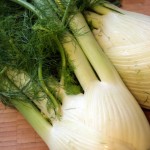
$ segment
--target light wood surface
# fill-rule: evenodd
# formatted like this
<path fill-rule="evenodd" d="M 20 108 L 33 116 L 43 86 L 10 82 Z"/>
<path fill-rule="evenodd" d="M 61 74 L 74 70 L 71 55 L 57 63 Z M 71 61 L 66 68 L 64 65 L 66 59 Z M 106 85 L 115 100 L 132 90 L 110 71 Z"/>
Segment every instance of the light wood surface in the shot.
<path fill-rule="evenodd" d="M 148 15 L 150 15 L 150 0 L 122 0 L 122 5 L 124 9 L 133 11 L 141 13 Z"/>

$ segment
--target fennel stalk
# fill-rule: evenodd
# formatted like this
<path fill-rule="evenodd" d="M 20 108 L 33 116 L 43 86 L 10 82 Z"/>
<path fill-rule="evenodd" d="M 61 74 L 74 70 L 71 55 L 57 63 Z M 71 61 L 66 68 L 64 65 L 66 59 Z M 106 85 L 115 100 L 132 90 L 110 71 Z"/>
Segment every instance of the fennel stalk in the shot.
<path fill-rule="evenodd" d="M 59 39 L 63 46 L 66 54 L 74 65 L 74 71 L 78 79 L 84 90 L 84 94 L 73 95 L 63 94 L 61 110 L 61 118 L 52 120 L 53 127 L 51 129 L 49 133 L 49 147 L 53 150 L 68 150 L 75 149 L 84 150 L 92 149 L 97 150 L 107 148 L 122 150 L 122 149 L 135 150 L 133 149 L 141 150 L 150 148 L 149 138 L 150 140 L 150 127 L 142 111 L 134 98 L 123 83 L 115 69 L 103 52 L 94 38 L 83 16 L 73 4 L 63 3 L 65 1 L 49 1 L 44 1 L 34 1 L 33 6 L 40 11 L 45 20 L 40 19 L 40 26 L 37 22 L 34 27 L 38 32 L 47 34 L 48 39 L 50 38 L 53 42 L 55 48 L 60 48 L 53 36 L 54 34 L 58 36 L 59 35 Z M 55 19 L 59 18 L 57 21 L 55 29 L 59 29 L 58 23 L 63 30 L 54 31 L 53 29 L 51 32 L 50 24 L 46 23 L 49 19 L 53 19 L 53 17 L 49 17 L 54 10 L 58 10 L 54 16 Z M 75 36 L 68 34 L 68 27 Z M 47 56 L 41 57 L 41 53 L 36 53 L 40 56 L 40 60 Z M 71 12 L 71 7 L 75 8 L 73 14 Z M 57 15 L 57 12 L 62 12 L 62 15 Z M 66 15 L 68 16 L 69 22 L 66 21 Z M 60 34 L 58 33 L 65 30 L 64 34 Z M 59 20 L 63 20 L 63 26 L 61 23 Z M 49 83 L 45 85 L 49 88 Z M 51 23 L 55 23 L 54 19 Z M 65 13 L 66 10 L 70 13 Z M 12 0 L 16 2 L 18 0 Z"/>

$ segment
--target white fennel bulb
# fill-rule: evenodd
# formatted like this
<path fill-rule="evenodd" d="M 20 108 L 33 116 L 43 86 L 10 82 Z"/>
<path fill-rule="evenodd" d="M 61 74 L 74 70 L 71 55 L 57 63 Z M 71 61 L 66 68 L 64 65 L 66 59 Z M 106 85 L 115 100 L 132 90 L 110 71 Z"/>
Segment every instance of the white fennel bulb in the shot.
<path fill-rule="evenodd" d="M 62 99 L 61 115 L 63 116 L 59 119 L 52 119 L 52 126 L 48 124 L 41 118 L 38 119 L 39 115 L 34 116 L 34 110 L 27 106 L 23 114 L 48 146 L 50 150 L 92 150 L 90 149 L 97 150 L 145 150 L 150 148 L 150 142 L 149 144 L 150 134 L 150 128 L 145 116 L 137 103 L 134 98 L 129 92 L 120 79 L 118 75 L 114 69 L 104 56 L 100 57 L 98 53 L 97 57 L 98 56 L 101 62 L 99 67 L 105 69 L 101 72 L 100 70 L 101 81 L 95 78 L 90 74 L 91 78 L 87 78 L 85 83 L 85 90 L 84 94 L 70 95 L 64 94 Z M 84 56 L 81 49 L 72 49 L 74 53 L 72 53 L 72 57 L 78 68 L 74 69 L 77 71 L 83 64 L 86 66 L 85 60 L 83 58 L 78 61 L 78 54 Z M 20 104 L 14 106 L 21 112 L 23 111 L 25 104 L 19 108 Z M 85 78 L 82 74 L 77 78 Z M 41 106 L 40 102 L 38 105 L 41 110 Z M 22 80 L 22 84 L 27 82 Z M 21 74 L 20 77 L 21 78 L 24 74 Z M 85 67 L 88 73 L 89 70 Z M 84 79 L 80 79 L 81 82 Z M 45 111 L 45 107 L 42 107 L 43 108 Z M 71 42 L 66 43 L 70 44 Z M 84 60 L 84 63 L 81 61 Z"/>
<path fill-rule="evenodd" d="M 86 33 L 81 36 L 77 36 L 75 32 L 75 36 L 81 47 L 91 64 L 100 80 L 92 78 L 91 82 L 88 82 L 87 86 L 84 89 L 85 93 L 84 94 L 85 98 L 80 106 L 83 110 L 83 116 L 83 120 L 81 120 L 88 128 L 96 130 L 99 135 L 99 139 L 101 139 L 104 143 L 109 141 L 111 144 L 111 146 L 107 148 L 113 149 L 113 143 L 115 147 L 116 146 L 114 150 L 120 149 L 121 150 L 125 149 L 142 150 L 150 148 L 150 127 L 148 122 L 140 107 L 135 99 L 124 84 L 113 66 L 103 52 L 94 38 L 81 14 L 77 14 L 74 18 L 70 25 L 72 30 L 79 30 L 83 26 L 81 33 Z M 79 57 L 74 57 L 74 61 Z M 88 71 L 86 75 L 88 77 Z M 76 49 L 75 52 L 74 53 L 78 51 Z"/>
<path fill-rule="evenodd" d="M 104 124 L 104 120 L 99 119 L 101 120 L 98 121 L 99 117 L 100 114 L 94 114 L 93 118 L 94 119 L 89 121 L 97 120 L 97 122 L 91 122 L 87 121 L 88 115 L 90 114 L 91 108 L 87 106 L 89 102 L 84 95 L 80 94 L 81 95 L 71 96 L 66 96 L 66 98 L 64 98 L 64 103 L 62 107 L 62 111 L 63 117 L 62 115 L 61 121 L 57 121 L 53 122 L 53 126 L 50 133 L 49 145 L 52 150 L 92 150 L 90 149 L 99 150 L 133 150 L 137 147 L 135 147 L 129 142 L 128 144 L 127 140 L 121 139 L 123 137 L 121 137 L 116 138 L 113 133 L 112 136 L 110 136 L 104 132 L 105 130 L 104 126 L 101 125 Z M 139 148 L 136 150 L 142 150 L 141 147 L 144 148 L 148 148 L 149 145 L 143 145 L 141 144 Z M 96 128 L 93 124 L 93 123 L 97 123 L 100 121 L 99 125 L 101 124 L 100 128 Z M 97 112 L 101 109 L 99 104 L 96 108 Z M 105 114 L 101 113 L 101 116 L 108 118 L 109 117 Z M 149 133 L 149 128 L 147 125 L 146 129 Z M 91 100 L 94 104 L 93 98 L 90 97 Z M 107 127 L 109 124 L 112 128 L 112 124 L 108 123 Z M 112 118 L 115 122 L 114 118 L 113 114 L 111 120 Z M 106 130 L 108 131 L 110 128 L 109 126 Z M 105 102 L 105 99 L 101 99 L 104 100 Z M 120 132 L 120 130 L 117 131 Z M 147 141 L 144 142 L 147 143 Z M 105 110 L 105 105 L 104 108 Z M 149 137 L 144 137 L 147 138 Z"/>
<path fill-rule="evenodd" d="M 86 13 L 86 17 L 89 22 L 92 22 L 93 28 L 94 26 L 93 32 L 96 39 L 117 70 L 125 83 L 131 92 L 143 107 L 150 108 L 150 51 L 150 17 L 142 14 L 126 11 L 122 9 L 116 7 L 112 5 L 106 4 L 106 7 L 96 6 L 93 10 L 98 13 L 88 12 Z"/>
<path fill-rule="evenodd" d="M 41 115 L 38 110 L 29 103 L 23 102 L 21 102 L 17 100 L 12 100 L 13 105 L 22 113 L 27 120 L 46 143 L 50 150 L 104 150 L 134 150 L 134 147 L 130 144 L 127 143 L 122 140 L 106 137 L 108 138 L 103 138 L 102 133 L 95 129 L 87 125 L 86 126 L 85 120 L 80 116 L 84 116 L 84 112 L 85 108 L 83 110 L 82 106 L 82 102 L 86 103 L 86 99 L 85 99 L 84 95 L 80 94 L 78 95 L 70 96 L 66 96 L 63 103 L 62 110 L 62 119 L 53 121 L 53 125 L 51 126 Z M 72 114 L 73 115 L 68 115 L 68 113 Z M 96 116 L 95 119 L 97 119 Z"/>
<path fill-rule="evenodd" d="M 74 70 L 75 74 L 84 90 L 84 94 L 74 95 L 68 95 L 62 90 L 60 95 L 61 97 L 61 103 L 54 110 L 57 116 L 57 108 L 60 108 L 59 117 L 53 119 L 49 118 L 51 122 L 47 122 L 36 108 L 30 103 L 11 98 L 12 103 L 24 116 L 42 138 L 48 146 L 50 150 L 146 150 L 150 149 L 150 126 L 139 105 L 123 83 L 114 67 L 107 58 L 93 36 L 82 14 L 77 12 L 71 19 L 69 23 L 70 29 L 77 40 L 70 40 L 70 42 L 62 43 L 69 58 L 74 64 L 75 69 Z M 38 69 L 39 80 L 41 83 L 42 91 L 47 95 L 47 90 L 43 84 L 43 80 L 41 76 L 41 62 Z M 43 98 L 40 103 L 36 104 L 43 113 L 47 114 L 50 111 L 42 111 L 42 109 L 46 109 L 45 106 L 46 101 L 42 102 Z M 29 99 L 35 100 L 31 93 L 25 93 Z M 20 88 L 20 84 L 14 82 L 15 86 L 21 91 L 25 90 Z M 54 98 L 53 106 L 57 106 L 57 104 Z M 17 1 L 17 2 L 26 4 L 26 1 Z M 63 50 L 60 43 L 59 44 L 60 50 Z M 68 33 L 65 38 L 69 39 Z M 80 34 L 76 34 L 78 30 Z M 52 96 L 49 98 L 53 100 Z M 69 37 L 72 39 L 73 36 Z M 39 1 L 34 1 L 38 3 Z M 56 1 L 60 3 L 61 1 Z M 23 83 L 26 82 L 22 80 Z M 20 78 L 22 78 L 21 74 Z"/>
<path fill-rule="evenodd" d="M 49 145 L 52 150 L 59 150 L 60 148 L 63 150 L 92 150 L 90 149 L 99 150 L 146 150 L 150 148 L 150 128 L 148 123 L 141 109 L 137 103 L 134 98 L 123 84 L 111 84 L 106 82 L 94 81 L 86 90 L 84 95 L 80 94 L 75 96 L 66 96 L 63 101 L 62 112 L 62 116 L 61 121 L 54 121 L 53 126 L 51 130 L 50 135 Z"/>
<path fill-rule="evenodd" d="M 106 82 L 95 82 L 87 91 L 86 96 L 87 100 L 85 113 L 86 115 L 85 121 L 88 126 L 100 131 L 100 137 L 105 139 L 110 138 L 122 141 L 123 142 L 128 143 L 132 148 L 133 149 L 138 150 L 142 150 L 150 148 L 150 129 L 149 125 L 146 121 L 145 117 L 138 104 L 133 97 L 126 87 L 120 84 L 110 84 Z M 143 122 L 143 125 L 140 124 Z"/>

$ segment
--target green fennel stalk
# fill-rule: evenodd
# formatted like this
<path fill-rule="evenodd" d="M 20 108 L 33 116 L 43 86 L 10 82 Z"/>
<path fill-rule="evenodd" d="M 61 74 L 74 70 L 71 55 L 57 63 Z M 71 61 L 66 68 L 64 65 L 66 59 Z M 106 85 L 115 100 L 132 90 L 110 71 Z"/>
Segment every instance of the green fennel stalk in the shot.
<path fill-rule="evenodd" d="M 39 1 L 34 1 L 35 6 L 32 6 L 32 7 L 35 7 L 38 6 L 39 8 L 45 8 L 46 10 L 47 10 L 47 17 L 49 17 L 51 11 L 53 11 L 54 6 L 56 10 L 56 4 L 53 3 L 52 1 L 49 1 L 49 3 L 47 3 L 47 1 L 43 1 L 42 2 L 41 1 L 39 2 Z M 63 37 L 61 39 L 59 39 L 61 42 L 63 46 L 63 44 L 67 45 L 68 42 L 68 45 L 72 45 L 71 50 L 73 48 L 74 49 L 74 45 L 76 47 L 76 46 L 79 47 L 77 42 L 76 42 L 76 40 L 74 40 L 73 36 L 71 34 L 68 34 L 68 31 L 66 31 L 65 35 L 64 35 L 64 40 L 63 40 Z M 82 78 L 78 80 L 82 80 L 84 83 L 86 80 L 85 79 L 82 79 L 84 77 L 89 75 L 88 70 L 89 70 L 89 72 L 91 72 L 89 77 L 89 80 L 90 78 L 95 78 L 92 72 L 92 71 L 90 71 L 90 70 L 92 70 L 90 67 L 88 67 L 89 69 L 87 70 L 87 69 L 84 69 L 84 67 L 86 68 L 86 65 L 89 66 L 89 63 L 87 62 L 87 64 L 86 63 L 83 65 L 82 70 L 85 70 L 85 75 L 82 74 L 82 75 L 80 75 L 78 78 Z M 63 19 L 62 20 L 66 20 L 64 18 L 66 18 L 68 14 L 68 12 L 70 8 L 68 7 L 73 5 L 71 5 L 71 0 L 67 6 L 67 9 L 66 9 L 64 14 L 63 17 L 62 17 Z M 62 23 L 59 20 L 57 15 L 54 15 L 54 18 L 52 18 L 51 17 L 47 19 L 53 19 L 53 20 L 56 19 L 58 21 L 58 23 L 62 24 L 65 23 L 65 21 L 62 21 Z M 56 39 L 56 41 L 59 47 L 59 49 L 61 51 L 61 53 L 63 53 L 63 49 L 61 48 L 61 44 L 58 42 L 58 39 Z M 82 62 L 86 62 L 86 61 L 84 61 L 82 60 L 82 57 L 83 57 L 84 60 L 86 60 L 84 57 L 86 57 L 82 54 L 82 57 L 80 56 L 81 58 L 80 59 L 82 60 Z M 39 29 L 39 30 L 44 30 L 43 27 L 40 27 L 38 28 L 38 27 L 36 28 L 36 26 L 34 28 Z M 75 66 L 75 69 L 78 69 L 80 66 L 77 67 Z M 48 8 L 46 9 L 47 4 L 49 6 L 49 9 Z M 78 61 L 78 60 L 80 61 L 79 58 L 75 58 Z M 22 1 L 24 7 L 25 6 L 24 4 L 24 1 Z M 17 0 L 14 1 L 17 3 L 18 2 Z M 41 9 L 41 15 L 43 11 L 42 11 L 42 9 Z M 62 60 L 64 60 L 62 55 Z M 71 62 L 74 63 L 74 60 Z M 38 15 L 39 18 L 41 17 Z M 63 66 L 65 65 L 64 62 L 63 63 L 64 64 Z M 21 1 L 19 1 L 19 4 Z M 26 5 L 29 5 L 26 3 Z M 28 8 L 28 6 L 25 7 Z M 34 9 L 33 12 L 34 12 L 35 8 Z M 48 29 L 47 32 L 49 32 Z M 83 52 L 80 52 L 80 53 L 83 53 Z M 90 76 L 93 76 L 93 77 L 90 77 Z M 38 8 L 36 8 L 37 10 Z M 76 49 L 74 51 L 76 51 Z M 80 82 L 84 86 L 82 83 Z M 45 3 L 45 6 L 44 3 Z M 59 5 L 62 6 L 62 5 Z M 64 55 L 64 54 L 61 54 Z M 82 65 L 82 64 L 79 64 Z M 70 39 L 68 40 L 68 39 Z M 80 50 L 80 51 L 82 51 Z M 58 2 L 59 3 L 59 2 Z M 58 11 L 59 12 L 59 11 Z M 57 12 L 56 12 L 57 13 Z M 36 14 L 37 14 L 37 13 Z M 46 16 L 45 17 L 46 17 Z M 63 67 L 62 67 L 63 68 Z M 63 69 L 62 69 L 63 70 Z M 79 72 L 79 71 L 78 71 Z M 86 71 L 87 71 L 87 72 Z M 88 78 L 88 77 L 87 77 Z"/>
<path fill-rule="evenodd" d="M 48 146 L 50 146 L 49 143 L 49 136 L 51 132 L 52 127 L 48 121 L 44 118 L 36 107 L 31 103 L 21 101 L 18 99 L 19 100 L 13 99 L 12 98 L 11 102 L 14 107 L 17 108 L 17 109 L 25 118 L 31 125 L 38 134 L 44 141 Z"/>
<path fill-rule="evenodd" d="M 48 132 L 45 136 L 38 132 L 48 145 L 51 150 L 70 150 L 75 149 L 84 150 L 92 149 L 96 150 L 103 149 L 107 147 L 109 148 L 123 150 L 121 149 L 139 150 L 148 149 L 150 145 L 149 141 L 150 137 L 150 129 L 147 121 L 135 99 L 124 85 L 115 69 L 104 54 L 94 38 L 83 16 L 79 11 L 76 6 L 72 5 L 71 1 L 54 1 L 38 1 L 34 0 L 32 7 L 35 7 L 45 18 L 41 18 L 39 15 L 37 21 L 34 17 L 30 30 L 39 33 L 34 35 L 32 40 L 36 43 L 41 43 L 37 45 L 35 44 L 31 50 L 32 45 L 28 45 L 30 50 L 36 54 L 35 69 L 34 76 L 25 68 L 22 75 L 18 74 L 12 81 L 20 85 L 17 80 L 20 75 L 20 80 L 26 71 L 30 78 L 36 77 L 35 86 L 39 84 L 39 95 L 43 99 L 44 90 L 42 90 L 41 81 L 44 82 L 43 88 L 45 86 L 50 90 L 57 87 L 52 85 L 45 78 L 51 75 L 53 80 L 57 75 L 58 89 L 62 90 L 60 83 L 62 78 L 66 73 L 69 65 L 73 64 L 75 74 L 84 90 L 84 94 L 81 93 L 77 95 L 68 95 L 65 87 L 61 103 L 58 99 L 57 101 L 62 111 L 62 116 L 58 119 L 51 119 L 52 127 L 47 126 L 47 123 L 43 121 L 43 129 L 45 125 Z M 56 49 L 59 54 L 59 61 L 61 57 L 62 60 L 55 74 L 50 72 L 53 70 L 46 68 L 52 66 L 48 65 L 51 60 L 51 51 Z M 12 100 L 17 96 L 12 97 L 9 91 L 12 87 L 6 84 L 5 92 L 0 94 L 4 97 L 10 96 Z M 29 121 L 36 128 L 34 123 L 31 118 L 35 116 L 28 117 L 26 110 L 23 107 L 22 114 L 26 116 Z M 61 50 L 65 51 L 65 56 L 67 56 L 67 65 L 63 65 L 63 55 L 61 54 Z M 21 111 L 21 100 L 18 105 L 14 102 L 15 107 Z M 54 35 L 57 35 L 60 44 L 57 43 Z M 28 100 L 34 101 L 34 97 L 29 96 Z M 45 37 L 37 39 L 37 35 Z M 58 11 L 63 13 L 61 15 L 57 15 Z M 32 94 L 32 85 L 29 90 Z M 64 16 L 68 16 L 68 22 Z M 8 75 L 12 73 L 8 69 Z M 23 88 L 19 89 L 17 85 L 17 89 L 22 91 Z M 29 112 L 34 114 L 33 109 Z M 65 77 L 64 84 L 67 84 Z M 75 8 L 72 13 L 71 8 Z M 1 63 L 5 59 L 0 59 Z M 63 76 L 63 67 L 65 70 Z M 58 94 L 55 91 L 54 96 Z M 44 102 L 44 108 L 47 106 Z M 73 32 L 74 36 L 69 33 Z M 52 13 L 55 9 L 56 13 Z M 63 19 L 63 23 L 59 21 Z M 22 95 L 21 99 L 25 99 Z M 37 116 L 37 120 L 41 118 Z M 40 124 L 37 128 L 41 128 Z M 14 43 L 19 46 L 17 42 Z M 96 74 L 94 73 L 93 69 L 95 70 Z M 17 73 L 13 70 L 15 75 Z M 49 114 L 52 116 L 53 112 Z M 53 107 L 52 110 L 56 111 Z M 12 1 L 17 2 L 17 0 Z"/>
<path fill-rule="evenodd" d="M 23 23 L 21 22 L 22 20 L 21 19 L 17 22 L 17 19 L 12 22 L 12 27 L 10 27 L 10 35 L 9 32 L 2 29 L 2 34 L 5 33 L 1 37 L 3 44 L 1 48 L 1 59 L 1 65 L 6 65 L 7 71 L 6 71 L 9 77 L 20 90 L 25 93 L 32 99 L 37 99 L 37 103 L 41 103 L 42 99 L 41 95 L 43 95 L 47 101 L 47 105 L 49 105 L 50 104 L 52 108 L 57 110 L 56 115 L 58 110 L 60 114 L 59 106 L 57 106 L 61 104 L 55 99 L 53 95 L 47 87 L 47 86 L 44 82 L 48 79 L 45 79 L 45 71 L 47 70 L 42 71 L 42 67 L 41 60 L 46 58 L 48 53 L 44 53 L 42 57 L 40 50 L 41 51 L 44 51 L 41 49 L 45 49 L 42 44 L 38 46 L 39 45 L 33 45 L 32 42 L 35 42 L 34 37 L 38 35 L 34 35 L 34 31 L 29 34 L 29 37 L 25 32 L 29 30 L 30 33 L 30 28 L 31 28 L 30 23 L 26 24 L 26 20 L 23 20 Z M 20 22 L 23 26 L 25 23 L 25 28 L 19 28 L 21 24 L 16 25 L 17 30 L 19 30 L 15 38 L 14 34 L 15 35 L 11 29 L 13 29 L 13 25 L 16 21 L 18 24 L 20 20 Z M 9 21 L 7 24 L 7 18 L 12 17 L 10 16 L 3 20 L 1 22 L 3 27 L 3 24 L 9 25 Z M 18 37 L 22 34 L 18 35 L 20 30 L 24 30 L 23 37 Z M 41 92 L 45 88 L 47 93 Z M 6 56 L 7 62 L 6 64 L 5 62 L 5 57 L 2 56 Z M 45 94 L 49 95 L 50 97 L 49 99 Z M 7 42 L 7 47 L 5 46 L 5 42 Z M 12 40 L 11 36 L 13 37 L 14 35 L 14 39 Z M 35 40 L 44 40 L 42 39 L 38 39 L 38 38 Z M 25 17 L 22 19 L 26 19 L 26 15 Z M 37 72 L 39 72 L 39 75 L 37 75 Z M 7 26 L 4 25 L 5 29 Z M 50 106 L 44 106 L 46 107 L 44 108 L 48 107 Z M 29 64 L 32 63 L 32 66 Z M 4 35 L 8 33 L 8 35 Z M 18 42 L 16 41 L 20 41 L 20 43 Z M 32 44 L 33 46 L 34 48 L 32 48 Z M 43 76 L 44 74 L 44 78 L 43 80 Z M 25 39 L 22 38 L 24 37 Z M 32 50 L 35 49 L 34 51 Z M 44 62 L 45 64 L 45 59 Z M 11 93 L 11 88 L 10 91 Z M 52 102 L 50 101 L 53 100 Z"/>
<path fill-rule="evenodd" d="M 43 66 L 45 62 L 43 60 L 46 54 L 43 54 L 42 49 L 40 49 L 44 46 L 41 46 L 41 48 L 37 49 L 37 52 L 38 52 L 35 57 L 39 56 L 39 59 L 37 63 L 37 66 L 35 66 L 35 71 L 37 71 L 38 75 L 36 75 L 36 73 L 33 74 L 35 76 L 29 76 L 33 73 L 28 72 L 26 73 L 27 70 L 20 67 L 22 71 L 21 72 L 17 67 L 17 70 L 11 68 L 7 70 L 8 75 L 12 82 L 31 99 L 33 99 L 33 101 L 39 108 L 40 109 L 46 109 L 47 106 L 43 106 L 43 105 L 47 105 L 52 102 L 52 109 L 56 112 L 56 116 L 61 116 L 60 103 L 56 98 L 51 92 L 51 87 L 54 87 L 50 85 L 50 89 L 48 84 L 44 78 Z M 60 42 L 56 34 L 58 33 L 53 33 L 53 29 L 49 31 L 49 27 L 46 23 L 46 27 L 43 26 L 38 23 L 33 26 L 33 25 L 28 29 L 32 28 L 34 33 L 34 31 L 41 32 L 41 31 L 48 35 L 51 39 L 58 47 L 58 49 L 60 53 L 62 62 L 61 69 L 61 74 L 60 83 L 58 84 L 60 87 L 52 88 L 58 90 L 62 88 L 63 88 L 64 84 L 66 84 L 64 80 L 65 76 L 66 63 L 64 51 L 62 44 L 65 48 L 67 56 L 68 55 L 72 55 L 69 61 L 75 68 L 75 73 L 84 89 L 86 89 L 89 84 L 96 80 L 96 77 L 93 72 L 81 49 L 73 38 L 72 34 L 68 34 L 68 30 L 65 34 L 65 35 Z M 19 46 L 15 44 L 15 43 L 11 41 L 10 43 L 12 46 L 13 50 L 20 54 L 22 58 L 23 55 L 21 51 L 17 47 Z M 14 1 L 20 4 L 23 4 L 27 9 L 29 4 L 30 6 L 32 5 L 28 3 L 23 1 Z M 34 14 L 40 14 L 40 10 L 39 10 L 33 6 L 29 8 L 31 11 L 33 7 L 33 14 L 36 10 L 39 12 Z M 56 15 L 54 18 L 48 16 L 48 18 L 45 17 L 44 19 L 56 19 Z M 50 118 L 51 114 L 51 109 L 47 117 L 47 118 L 52 119 Z M 34 79 L 31 79 L 37 76 L 38 77 L 35 81 L 31 81 Z M 43 18 L 41 20 L 41 15 L 38 15 L 38 16 L 42 22 Z M 41 110 L 44 114 L 45 112 L 45 111 Z M 46 115 L 48 112 L 46 111 Z M 28 59 L 30 60 L 29 61 L 33 59 Z M 52 11 L 51 9 L 50 12 Z M 31 41 L 32 43 L 32 38 Z M 30 42 L 29 45 L 30 47 Z M 79 56 L 80 58 L 77 57 Z M 15 78 L 13 77 L 16 76 Z M 22 80 L 21 82 L 19 81 Z M 38 89 L 37 91 L 35 90 Z M 32 53 L 31 56 L 32 57 Z M 27 68 L 28 69 L 28 65 Z"/>

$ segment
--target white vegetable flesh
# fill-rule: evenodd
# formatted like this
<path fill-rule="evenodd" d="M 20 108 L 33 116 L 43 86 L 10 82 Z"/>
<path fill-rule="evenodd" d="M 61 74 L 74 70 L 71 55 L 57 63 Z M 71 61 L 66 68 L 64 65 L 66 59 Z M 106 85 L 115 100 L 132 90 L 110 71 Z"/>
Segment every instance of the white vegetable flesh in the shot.
<path fill-rule="evenodd" d="M 88 13 L 87 17 L 89 21 L 93 21 L 93 26 L 96 28 L 92 31 L 98 42 L 117 70 L 125 83 L 131 92 L 142 106 L 150 109 L 150 17 L 145 15 L 140 14 L 122 10 L 115 7 L 116 10 L 122 13 L 118 13 L 111 11 L 103 15 L 93 14 Z"/>
<path fill-rule="evenodd" d="M 53 150 L 59 150 L 60 148 L 63 150 L 92 150 L 90 149 L 99 150 L 145 150 L 150 148 L 150 128 L 148 123 L 145 117 L 138 104 L 128 90 L 124 86 L 111 84 L 104 82 L 95 81 L 86 91 L 84 95 L 68 96 L 64 99 L 64 103 L 62 108 L 63 116 L 61 121 L 57 121 L 53 123 L 52 131 L 50 137 L 50 148 Z"/>

